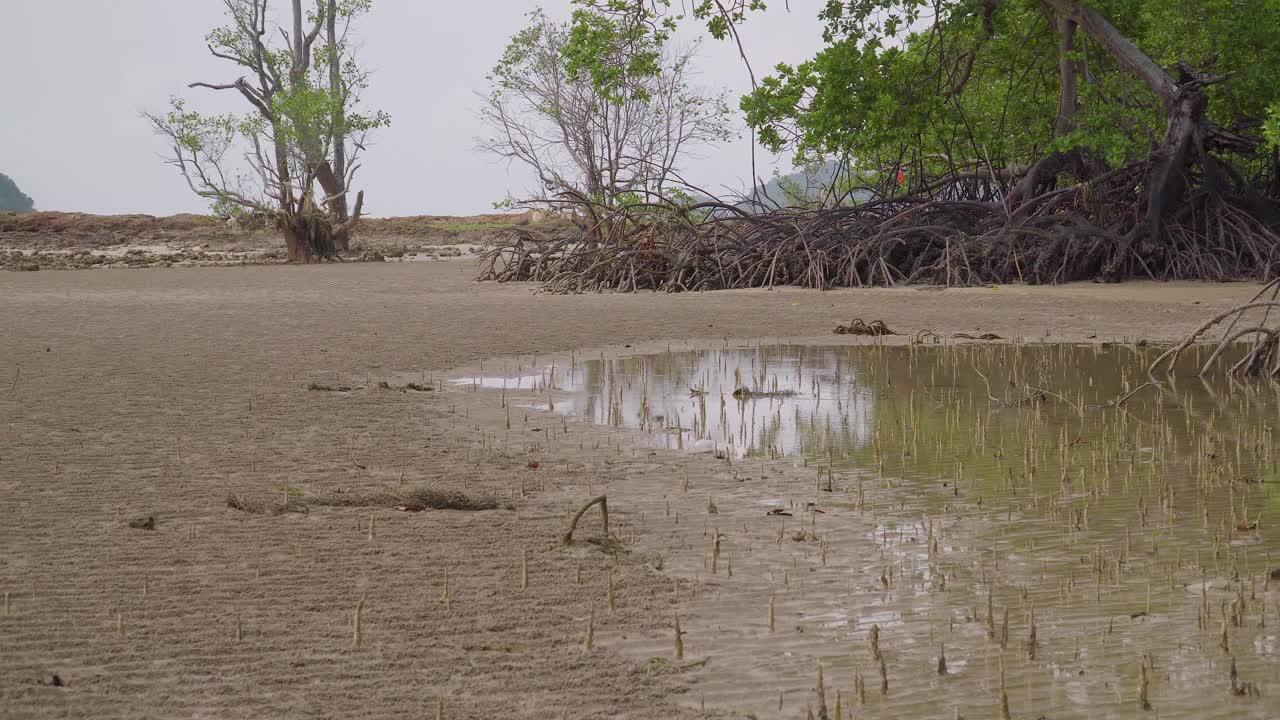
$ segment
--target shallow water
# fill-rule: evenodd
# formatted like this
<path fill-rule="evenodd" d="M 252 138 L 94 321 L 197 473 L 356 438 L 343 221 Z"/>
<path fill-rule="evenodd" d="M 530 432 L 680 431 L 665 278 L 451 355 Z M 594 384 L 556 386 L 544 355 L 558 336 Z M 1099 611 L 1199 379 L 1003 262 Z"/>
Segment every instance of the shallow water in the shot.
<path fill-rule="evenodd" d="M 634 430 L 640 444 L 717 453 L 724 458 L 724 472 L 701 482 L 645 475 L 644 460 L 632 461 L 631 484 L 609 486 L 611 502 L 650 517 L 638 549 L 663 554 L 666 573 L 701 580 L 700 595 L 681 599 L 687 658 L 709 657 L 696 702 L 760 716 L 802 717 L 808 704 L 817 716 L 816 667 L 823 666 L 830 713 L 838 690 L 855 717 L 994 717 L 1002 677 L 1013 717 L 1128 717 L 1142 714 L 1139 686 L 1144 667 L 1153 717 L 1280 717 L 1280 583 L 1268 578 L 1280 557 L 1280 473 L 1274 428 L 1280 409 L 1276 384 L 1195 378 L 1193 354 L 1169 385 L 1141 387 L 1156 349 L 1117 345 L 804 346 L 790 344 L 581 360 L 498 378 L 463 380 L 512 394 L 511 403 Z M 619 649 L 646 657 L 670 655 L 670 638 L 616 641 Z M 878 626 L 888 692 L 881 694 L 881 666 L 869 646 L 873 626 Z M 1231 692 L 1232 659 L 1240 680 L 1258 686 L 1260 698 Z M 859 675 L 865 685 L 865 705 L 851 699 Z M 776 608 L 773 632 L 766 621 L 770 597 Z M 947 673 L 936 671 L 945 652 Z"/>

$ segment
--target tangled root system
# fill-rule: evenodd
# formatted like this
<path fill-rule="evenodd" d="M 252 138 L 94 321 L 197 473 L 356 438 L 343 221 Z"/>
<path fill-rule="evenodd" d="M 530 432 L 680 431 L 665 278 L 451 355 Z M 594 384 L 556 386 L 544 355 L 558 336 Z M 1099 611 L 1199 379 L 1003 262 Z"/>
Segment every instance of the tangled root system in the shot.
<path fill-rule="evenodd" d="M 558 293 L 649 290 L 686 291 L 794 286 L 819 289 L 910 284 L 966 286 L 1014 282 L 1044 284 L 1097 279 L 1270 279 L 1280 275 L 1280 221 L 1271 202 L 1247 184 L 1236 188 L 1202 182 L 1188 190 L 1154 236 L 1143 223 L 1149 201 L 1143 189 L 1152 165 L 1142 160 L 1066 187 L 1052 188 L 1019 202 L 997 192 L 934 186 L 930 197 L 894 196 L 857 204 L 815 209 L 781 208 L 748 213 L 736 206 L 712 201 L 685 206 L 652 202 L 620 207 L 587 206 L 586 217 L 599 219 L 580 233 L 557 237 L 521 230 L 480 255 L 481 280 L 540 282 L 545 291 Z"/>

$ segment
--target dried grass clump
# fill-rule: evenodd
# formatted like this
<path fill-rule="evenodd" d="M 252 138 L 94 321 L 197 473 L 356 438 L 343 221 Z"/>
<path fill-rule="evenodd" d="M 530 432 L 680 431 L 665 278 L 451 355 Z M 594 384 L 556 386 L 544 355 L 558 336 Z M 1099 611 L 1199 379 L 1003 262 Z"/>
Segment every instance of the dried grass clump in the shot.
<path fill-rule="evenodd" d="M 627 551 L 621 541 L 615 536 L 594 536 L 586 538 L 585 542 L 598 548 L 602 551 L 608 554 L 613 555 L 623 554 Z"/>
<path fill-rule="evenodd" d="M 353 389 L 348 386 L 329 386 L 312 382 L 305 388 L 309 391 L 332 392 L 349 392 Z"/>
<path fill-rule="evenodd" d="M 143 516 L 132 518 L 127 523 L 128 527 L 135 529 L 154 531 L 158 522 L 157 516 L 154 513 Z"/>
<path fill-rule="evenodd" d="M 732 396 L 734 399 L 742 401 L 761 399 L 778 399 L 794 397 L 798 394 L 796 391 L 787 389 L 770 391 L 762 390 L 755 390 L 744 387 L 739 387 L 733 391 Z"/>
<path fill-rule="evenodd" d="M 291 497 L 285 503 L 275 502 L 261 502 L 246 495 L 228 492 L 226 500 L 227 507 L 250 514 L 265 514 L 275 516 L 290 512 L 306 514 L 309 510 L 307 504 L 300 499 Z"/>
<path fill-rule="evenodd" d="M 289 512 L 308 513 L 311 505 L 330 507 L 393 507 L 402 511 L 415 512 L 426 510 L 450 510 L 473 511 L 501 509 L 506 508 L 494 498 L 486 496 L 473 496 L 457 491 L 443 491 L 426 488 L 417 488 L 399 492 L 386 492 L 364 493 L 336 492 L 304 497 L 291 497 L 285 502 L 263 502 L 247 495 L 228 492 L 226 499 L 227 507 L 247 513 L 277 516 Z"/>
<path fill-rule="evenodd" d="M 429 385 L 411 382 L 401 387 L 393 386 L 386 381 L 378 381 L 377 388 L 381 390 L 399 390 L 403 393 L 408 391 L 421 392 L 433 392 L 436 388 Z"/>
<path fill-rule="evenodd" d="M 309 497 L 307 501 L 313 505 L 332 507 L 394 507 L 405 511 L 416 512 L 426 510 L 449 510 L 476 511 L 502 509 L 502 505 L 494 498 L 486 496 L 472 496 L 461 491 L 441 490 L 426 488 L 414 488 L 399 492 L 351 493 L 327 493 Z"/>

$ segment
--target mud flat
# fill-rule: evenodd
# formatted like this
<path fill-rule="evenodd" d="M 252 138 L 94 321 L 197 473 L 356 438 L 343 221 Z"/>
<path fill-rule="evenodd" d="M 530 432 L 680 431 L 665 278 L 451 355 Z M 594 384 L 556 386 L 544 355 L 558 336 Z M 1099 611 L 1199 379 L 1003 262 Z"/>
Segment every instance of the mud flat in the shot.
<path fill-rule="evenodd" d="M 736 441 L 726 459 L 656 443 L 627 400 L 614 424 L 585 413 L 589 389 L 488 389 L 448 380 L 542 374 L 549 363 L 719 348 L 752 353 L 798 338 L 832 344 L 831 328 L 854 317 L 881 319 L 900 332 L 993 333 L 1030 342 L 1058 368 L 1077 358 L 1039 344 L 1064 340 L 1117 343 L 1099 354 L 1176 337 L 1252 291 L 1245 285 L 1135 285 L 840 292 L 752 291 L 694 295 L 545 296 L 524 285 L 476 285 L 469 262 L 0 274 L 0 594 L 0 704 L 14 717 L 279 717 L 424 715 L 450 717 L 673 717 L 818 715 L 817 669 L 823 667 L 827 712 L 868 717 L 996 716 L 1001 660 L 1013 717 L 1120 717 L 1138 713 L 1140 677 L 1160 717 L 1274 716 L 1277 600 L 1266 578 L 1274 527 L 1263 474 L 1270 439 L 1256 413 L 1274 411 L 1274 398 L 1253 390 L 1213 398 L 1188 388 L 1168 405 L 1144 404 L 1145 424 L 1105 409 L 1085 420 L 1061 402 L 993 409 L 989 396 L 1004 398 L 1011 367 L 1025 381 L 1040 361 L 997 349 L 953 349 L 949 361 L 845 338 L 863 357 L 857 387 L 882 394 L 891 379 L 910 399 L 881 404 L 879 452 L 856 402 L 847 414 L 863 429 L 789 444 Z M 579 543 L 560 545 L 569 511 L 604 493 L 622 553 L 587 542 L 598 519 L 585 515 Z M 799 378 L 779 356 L 773 376 L 799 396 L 754 401 L 790 423 L 819 366 L 794 359 Z M 1122 380 L 1096 371 L 1094 385 L 1043 387 L 1079 405 L 1110 397 Z M 462 496 L 490 509 L 420 509 L 413 499 Z M 876 624 L 890 690 L 884 695 L 869 636 Z M 1114 439 L 1070 445 L 1080 428 Z M 976 382 L 967 362 L 987 371 L 992 390 Z M 675 617 L 683 629 L 683 659 L 674 654 Z M 1238 665 L 1238 696 L 1229 689 L 1230 658 Z M 1012 477 L 992 470 L 1000 447 Z M 1231 511 L 1258 527 L 1231 530 Z M 719 397 L 706 387 L 710 415 L 719 417 Z M 1026 651 L 1033 613 L 1038 656 Z M 1225 438 L 1208 460 L 1203 438 Z M 939 650 L 947 654 L 948 675 L 937 675 Z M 861 675 L 867 704 L 852 700 Z"/>
<path fill-rule="evenodd" d="M 1148 344 L 975 343 L 887 345 L 883 339 L 854 345 L 724 343 L 630 355 L 573 355 L 533 368 L 517 363 L 513 373 L 458 381 L 516 408 L 534 408 L 553 448 L 559 431 L 542 413 L 590 419 L 602 427 L 635 429 L 630 443 L 594 447 L 617 456 L 610 502 L 640 514 L 644 531 L 628 537 L 630 549 L 660 559 L 667 575 L 686 582 L 680 658 L 673 658 L 674 610 L 671 637 L 618 641 L 616 646 L 659 668 L 706 663 L 696 701 L 742 716 L 836 715 L 836 704 L 860 717 L 982 717 L 1004 704 L 1035 717 L 1125 716 L 1148 705 L 1171 717 L 1265 717 L 1274 707 L 1260 699 L 1276 691 L 1275 621 L 1280 615 L 1280 573 L 1272 577 L 1277 546 L 1275 395 L 1272 387 L 1233 385 L 1221 377 L 1193 378 L 1204 357 L 1187 357 L 1175 375 L 1190 384 L 1147 386 L 1145 368 L 1161 351 Z M 675 475 L 657 457 L 673 449 L 712 456 L 719 470 Z M 820 666 L 826 693 L 816 690 Z"/>

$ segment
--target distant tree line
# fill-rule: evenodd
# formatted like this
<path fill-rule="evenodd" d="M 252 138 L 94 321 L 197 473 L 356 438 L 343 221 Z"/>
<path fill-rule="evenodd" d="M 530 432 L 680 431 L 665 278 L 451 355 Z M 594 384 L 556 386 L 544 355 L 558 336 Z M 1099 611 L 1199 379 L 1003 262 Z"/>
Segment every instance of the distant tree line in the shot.
<path fill-rule="evenodd" d="M 33 200 L 21 191 L 13 180 L 4 174 L 0 172 L 0 212 L 11 212 L 24 213 L 33 212 L 35 208 Z"/>

